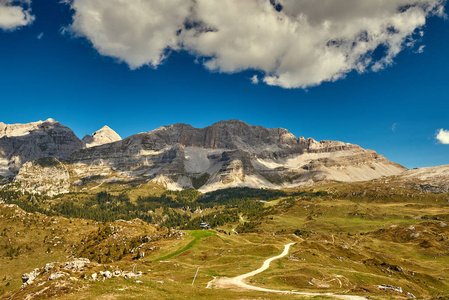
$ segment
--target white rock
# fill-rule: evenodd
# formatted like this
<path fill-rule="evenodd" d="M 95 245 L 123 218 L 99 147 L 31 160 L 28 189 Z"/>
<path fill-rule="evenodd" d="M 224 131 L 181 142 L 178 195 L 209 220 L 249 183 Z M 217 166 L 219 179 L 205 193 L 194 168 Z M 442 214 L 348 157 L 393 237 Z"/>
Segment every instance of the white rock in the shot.
<path fill-rule="evenodd" d="M 61 272 L 56 272 L 58 273 L 53 273 L 49 276 L 48 280 L 54 280 L 67 276 L 68 274 Z"/>
<path fill-rule="evenodd" d="M 113 130 L 109 127 L 108 126 L 104 126 L 104 127 L 97 131 L 92 134 L 91 136 L 87 135 L 82 139 L 87 149 L 88 148 L 106 144 L 118 141 L 122 140 L 121 139 L 121 137 Z"/>
<path fill-rule="evenodd" d="M 21 278 L 23 282 L 23 286 L 25 286 L 31 284 L 40 273 L 40 272 L 39 268 L 37 268 L 35 269 L 29 273 L 27 273 L 23 274 Z"/>
<path fill-rule="evenodd" d="M 53 269 L 55 265 L 55 263 L 47 263 L 44 267 L 44 272 L 49 272 L 49 270 Z"/>
<path fill-rule="evenodd" d="M 411 233 L 410 236 L 410 238 L 417 238 L 421 235 L 418 233 Z"/>
<path fill-rule="evenodd" d="M 378 285 L 379 289 L 386 290 L 397 291 L 395 292 L 403 293 L 402 287 L 397 287 L 390 285 L 386 284 Z"/>
<path fill-rule="evenodd" d="M 103 275 L 105 279 L 109 279 L 112 278 L 112 273 L 109 271 L 105 271 L 103 274 Z"/>
<path fill-rule="evenodd" d="M 67 262 L 64 265 L 64 269 L 78 271 L 85 267 L 86 265 L 90 263 L 90 260 L 86 258 L 79 258 L 75 259 L 73 261 Z"/>

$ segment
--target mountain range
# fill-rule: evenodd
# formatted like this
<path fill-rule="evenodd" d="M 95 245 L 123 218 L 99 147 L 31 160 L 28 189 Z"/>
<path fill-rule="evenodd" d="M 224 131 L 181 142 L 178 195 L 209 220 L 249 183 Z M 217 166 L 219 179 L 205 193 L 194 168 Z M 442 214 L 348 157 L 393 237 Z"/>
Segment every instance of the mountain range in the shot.
<path fill-rule="evenodd" d="M 110 128 L 106 126 L 91 135 L 87 135 L 81 140 L 67 127 L 52 119 L 25 124 L 0 125 L 0 174 L 4 181 L 15 181 L 24 191 L 54 194 L 85 190 L 100 185 L 136 185 L 151 181 L 173 190 L 194 188 L 204 192 L 231 187 L 278 188 L 290 188 L 334 181 L 348 182 L 370 180 L 382 177 L 403 174 L 409 177 L 422 172 L 410 171 L 371 150 L 364 149 L 357 145 L 336 141 L 316 141 L 312 138 L 296 137 L 286 129 L 250 125 L 238 120 L 221 121 L 204 128 L 195 128 L 187 124 L 178 124 L 163 126 L 152 131 L 136 134 L 123 139 Z"/>

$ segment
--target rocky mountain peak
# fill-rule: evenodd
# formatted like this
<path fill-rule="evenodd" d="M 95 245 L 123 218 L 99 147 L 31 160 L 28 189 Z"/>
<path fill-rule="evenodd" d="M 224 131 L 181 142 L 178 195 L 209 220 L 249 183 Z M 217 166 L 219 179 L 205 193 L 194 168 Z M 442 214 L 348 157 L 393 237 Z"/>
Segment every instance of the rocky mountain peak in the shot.
<path fill-rule="evenodd" d="M 214 148 L 218 148 L 237 149 L 242 147 L 246 148 L 247 146 L 254 147 L 265 147 L 268 145 L 277 145 L 292 146 L 297 144 L 298 142 L 297 138 L 287 130 L 282 128 L 265 128 L 261 126 L 249 125 L 242 121 L 233 119 L 231 120 L 220 121 L 202 129 L 201 130 L 204 136 L 205 147 Z"/>
<path fill-rule="evenodd" d="M 58 159 L 65 159 L 72 153 L 77 150 L 82 148 L 82 143 L 71 129 L 50 118 L 45 121 L 40 121 L 23 124 L 0 124 L 0 176 L 9 176 L 17 173 L 20 167 L 27 162 L 46 157 L 54 157 Z"/>
<path fill-rule="evenodd" d="M 86 148 L 88 148 L 102 145 L 122 140 L 122 139 L 116 132 L 106 125 L 99 130 L 95 132 L 91 135 L 86 135 L 82 140 L 84 143 Z"/>
<path fill-rule="evenodd" d="M 45 122 L 52 123 L 60 123 L 58 122 L 52 118 L 48 118 Z"/>
<path fill-rule="evenodd" d="M 68 128 L 63 126 L 58 122 L 51 118 L 44 121 L 40 121 L 22 124 L 6 124 L 0 121 L 0 138 L 5 137 L 16 137 L 28 135 L 34 132 L 39 131 L 44 131 L 51 128 L 57 127 L 64 128 Z"/>

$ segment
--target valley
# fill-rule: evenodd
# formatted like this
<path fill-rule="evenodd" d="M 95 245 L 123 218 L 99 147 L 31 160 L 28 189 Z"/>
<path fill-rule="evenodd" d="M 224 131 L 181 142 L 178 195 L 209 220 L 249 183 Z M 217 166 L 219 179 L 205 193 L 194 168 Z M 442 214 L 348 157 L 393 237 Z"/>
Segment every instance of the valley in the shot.
<path fill-rule="evenodd" d="M 331 300 L 449 300 L 449 59 L 449 0 L 108 0 L 0 0 L 0 87 L 0 300 L 179 300 L 279 300 L 302 299 Z"/>

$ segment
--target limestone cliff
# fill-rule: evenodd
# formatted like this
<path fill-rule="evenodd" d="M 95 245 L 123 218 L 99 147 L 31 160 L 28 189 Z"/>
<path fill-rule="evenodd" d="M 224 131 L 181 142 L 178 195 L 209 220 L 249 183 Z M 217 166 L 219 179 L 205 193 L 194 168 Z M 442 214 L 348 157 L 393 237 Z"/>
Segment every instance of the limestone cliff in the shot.
<path fill-rule="evenodd" d="M 15 178 L 15 182 L 18 183 L 18 187 L 21 191 L 33 193 L 46 194 L 49 196 L 53 196 L 59 194 L 68 193 L 70 188 L 70 176 L 66 166 L 55 158 L 42 158 L 32 162 L 28 162 L 23 165 Z"/>
<path fill-rule="evenodd" d="M 16 124 L 8 125 L 0 122 L 0 175 L 5 177 L 15 175 L 23 164 L 27 162 L 46 157 L 54 157 L 62 160 L 66 158 L 76 150 L 81 149 L 83 145 L 80 139 L 74 134 L 72 130 L 51 119 L 45 121 L 41 121 L 25 124 Z"/>
<path fill-rule="evenodd" d="M 91 190 L 103 185 L 118 183 L 125 185 L 152 181 L 171 189 L 194 188 L 204 192 L 223 188 L 247 186 L 257 188 L 289 188 L 331 181 L 358 181 L 399 174 L 406 169 L 373 151 L 364 149 L 356 145 L 337 141 L 316 141 L 312 138 L 296 137 L 285 129 L 249 125 L 239 120 L 220 121 L 204 128 L 195 128 L 186 124 L 177 124 L 161 127 L 149 132 L 136 134 L 122 140 L 113 130 L 106 126 L 80 141 L 71 130 L 53 119 L 33 123 L 8 125 L 0 124 L 0 179 L 14 176 L 23 191 L 45 193 L 52 195 L 66 192 Z"/>
<path fill-rule="evenodd" d="M 93 178 L 92 167 L 100 168 L 104 174 L 110 174 L 101 180 L 121 182 L 137 180 L 144 181 L 152 180 L 162 184 L 171 189 L 194 188 L 206 191 L 229 187 L 246 186 L 261 188 L 285 188 L 313 184 L 324 181 L 353 181 L 366 180 L 402 173 L 405 168 L 388 160 L 374 151 L 364 149 L 356 145 L 335 141 L 324 141 L 318 142 L 312 139 L 297 138 L 285 129 L 279 128 L 268 129 L 260 126 L 252 126 L 237 120 L 219 122 L 207 127 L 198 129 L 186 124 L 177 124 L 161 127 L 149 132 L 137 134 L 116 142 L 74 152 L 67 160 L 72 169 L 77 169 L 77 175 L 86 178 Z"/>

